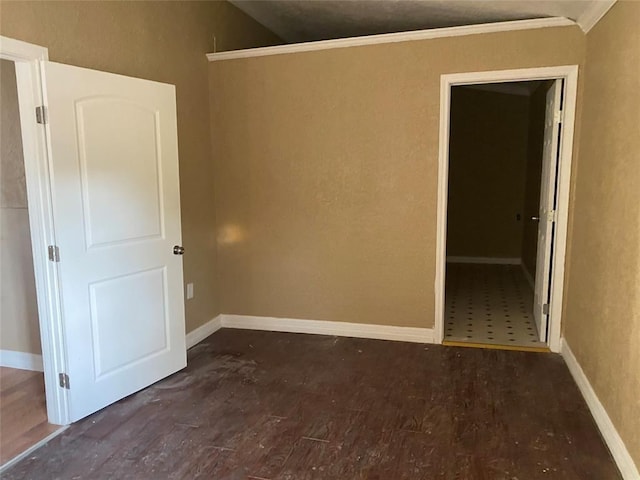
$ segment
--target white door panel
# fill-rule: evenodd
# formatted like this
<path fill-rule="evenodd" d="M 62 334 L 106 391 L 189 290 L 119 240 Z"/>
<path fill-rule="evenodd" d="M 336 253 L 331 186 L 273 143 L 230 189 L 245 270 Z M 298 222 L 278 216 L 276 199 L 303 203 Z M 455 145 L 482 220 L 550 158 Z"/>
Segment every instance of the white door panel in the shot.
<path fill-rule="evenodd" d="M 563 85 L 561 80 L 556 80 L 549 89 L 546 96 L 545 123 L 543 145 L 543 153 L 541 179 L 539 218 L 537 249 L 537 258 L 534 294 L 534 316 L 538 330 L 540 341 L 546 342 L 548 326 L 548 313 L 544 306 L 549 300 L 550 287 L 551 259 L 553 241 L 554 215 L 556 190 L 557 164 L 559 156 L 559 140 L 561 97 Z"/>
<path fill-rule="evenodd" d="M 63 309 L 63 321 L 70 385 L 68 394 L 71 421 L 75 421 L 186 366 L 182 258 L 173 254 L 173 246 L 181 243 L 175 89 L 169 85 L 49 62 L 42 62 L 47 110 L 56 242 L 60 250 L 59 276 Z"/>
<path fill-rule="evenodd" d="M 86 239 L 88 248 L 109 245 L 120 242 L 162 237 L 162 213 L 160 200 L 160 152 L 156 140 L 161 135 L 157 113 L 143 106 L 113 98 L 84 99 L 76 103 L 80 165 L 82 176 L 82 188 L 86 207 L 85 216 Z M 129 163 L 130 158 L 136 158 L 136 163 Z M 110 131 L 109 138 L 104 134 L 106 130 Z"/>
<path fill-rule="evenodd" d="M 169 331 L 170 323 L 165 303 L 166 292 L 166 268 L 159 268 L 143 272 L 138 272 L 95 282 L 89 288 L 94 354 L 94 375 L 96 379 L 116 373 L 134 363 L 166 351 L 169 346 Z M 138 303 L 139 298 L 147 299 L 146 303 Z M 117 349 L 110 348 L 117 344 Z M 121 335 L 126 331 L 127 336 Z"/>

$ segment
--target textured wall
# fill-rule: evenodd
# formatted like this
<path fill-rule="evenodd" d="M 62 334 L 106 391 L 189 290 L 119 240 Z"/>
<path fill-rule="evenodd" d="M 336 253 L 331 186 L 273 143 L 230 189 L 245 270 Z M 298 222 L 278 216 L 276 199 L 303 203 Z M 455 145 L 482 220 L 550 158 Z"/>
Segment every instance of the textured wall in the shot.
<path fill-rule="evenodd" d="M 577 26 L 357 47 L 216 62 L 210 65 L 211 76 L 219 268 L 223 313 L 259 315 L 422 327 L 434 326 L 434 299 L 440 74 L 446 73 L 584 63 L 584 36 Z"/>
<path fill-rule="evenodd" d="M 0 271 L 0 349 L 39 354 L 41 350 L 30 235 L 22 145 L 14 63 L 6 60 L 0 60 Z"/>
<path fill-rule="evenodd" d="M 0 34 L 48 47 L 50 60 L 85 67 L 174 84 L 177 89 L 177 100 L 183 239 L 187 253 L 184 258 L 184 277 L 186 282 L 195 282 L 195 298 L 186 302 L 186 320 L 188 332 L 219 314 L 216 272 L 215 216 L 208 101 L 207 61 L 204 54 L 214 50 L 214 38 L 218 50 L 277 44 L 279 39 L 227 2 L 153 2 L 1 2 Z"/>
<path fill-rule="evenodd" d="M 27 208 L 27 201 L 25 175 L 18 104 L 16 78 L 14 62 L 6 60 L 0 60 L 0 109 L 1 121 L 0 148 L 0 208 L 14 208 L 23 209 Z"/>
<path fill-rule="evenodd" d="M 506 258 L 521 258 L 523 221 L 516 216 L 523 213 L 525 177 L 527 165 L 527 145 L 529 97 L 458 87 L 452 90 L 451 112 L 449 179 L 447 231 L 447 255 L 456 256 Z"/>
<path fill-rule="evenodd" d="M 569 257 L 566 294 L 565 336 L 594 389 L 626 444 L 638 467 L 640 467 L 640 158 L 640 13 L 640 2 L 618 2 L 587 35 L 587 65 L 584 80 L 584 102 L 576 181 L 571 252 Z"/>

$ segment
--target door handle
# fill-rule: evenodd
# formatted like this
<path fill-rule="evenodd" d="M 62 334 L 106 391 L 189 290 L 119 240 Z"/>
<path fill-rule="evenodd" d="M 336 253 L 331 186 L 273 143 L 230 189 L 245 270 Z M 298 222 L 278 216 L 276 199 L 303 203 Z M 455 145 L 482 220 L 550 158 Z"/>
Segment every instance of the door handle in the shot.
<path fill-rule="evenodd" d="M 173 247 L 173 254 L 176 255 L 183 255 L 185 251 L 184 247 L 182 246 L 177 245 Z"/>
<path fill-rule="evenodd" d="M 539 221 L 540 219 L 540 217 L 536 216 L 532 216 L 531 219 L 533 221 Z"/>

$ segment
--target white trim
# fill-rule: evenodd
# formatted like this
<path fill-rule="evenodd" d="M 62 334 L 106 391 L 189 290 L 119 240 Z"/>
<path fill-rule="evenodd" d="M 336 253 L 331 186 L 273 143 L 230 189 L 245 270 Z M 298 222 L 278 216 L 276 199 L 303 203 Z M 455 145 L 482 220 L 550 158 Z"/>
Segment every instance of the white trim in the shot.
<path fill-rule="evenodd" d="M 403 32 L 355 37 L 282 45 L 212 53 L 207 54 L 207 58 L 210 62 L 234 59 L 295 53 L 370 45 L 423 40 L 490 33 L 532 29 L 573 26 L 577 24 L 567 18 L 559 17 L 491 23 Z"/>
<path fill-rule="evenodd" d="M 222 314 L 222 328 L 228 328 L 271 331 L 281 332 L 314 334 L 362 338 L 424 343 L 433 343 L 433 330 L 428 328 L 408 327 L 340 322 L 269 317 Z"/>
<path fill-rule="evenodd" d="M 570 203 L 571 177 L 572 167 L 575 123 L 578 83 L 578 65 L 563 67 L 555 67 L 564 71 L 564 75 L 556 75 L 555 78 L 565 78 L 562 129 L 560 143 L 560 155 L 558 168 L 557 189 L 557 200 L 554 244 L 553 248 L 550 309 L 548 332 L 548 341 L 551 351 L 560 353 L 562 342 L 562 322 L 563 308 L 565 260 L 567 245 L 568 218 Z"/>
<path fill-rule="evenodd" d="M 33 60 L 48 60 L 48 48 L 43 47 L 7 37 L 0 36 L 0 58 L 8 60 L 18 62 Z"/>
<path fill-rule="evenodd" d="M 513 265 L 519 265 L 523 262 L 520 258 L 512 257 L 513 258 L 505 257 L 478 257 L 456 256 L 446 256 L 446 263 L 458 263 L 481 264 L 490 264 Z"/>
<path fill-rule="evenodd" d="M 42 355 L 39 355 L 30 353 L 7 350 L 0 350 L 0 366 L 5 367 L 26 370 L 43 372 L 43 364 Z"/>
<path fill-rule="evenodd" d="M 552 272 L 549 339 L 549 348 L 554 352 L 559 352 L 561 347 L 562 304 L 567 233 L 570 183 L 577 91 L 578 65 L 570 65 L 521 69 L 459 73 L 441 75 L 439 155 L 437 206 L 436 270 L 435 281 L 435 316 L 434 339 L 435 343 L 442 343 L 444 336 L 444 319 L 446 248 L 446 231 L 449 148 L 449 121 L 451 86 L 510 81 L 522 81 L 552 79 L 565 79 L 564 119 L 563 123 L 558 174 L 558 199 L 556 223 L 556 234 L 554 247 Z"/>
<path fill-rule="evenodd" d="M 66 389 L 58 387 L 58 372 L 64 372 L 66 363 L 61 316 L 61 312 L 56 264 L 47 260 L 47 246 L 55 244 L 52 202 L 51 198 L 46 134 L 44 128 L 36 123 L 35 108 L 43 103 L 43 83 L 39 62 L 48 59 L 48 48 L 5 37 L 0 36 L 0 58 L 14 61 L 15 65 L 25 168 L 29 217 L 40 330 L 45 387 L 47 413 L 49 423 L 64 425 L 69 423 Z"/>
<path fill-rule="evenodd" d="M 531 274 L 526 266 L 524 261 L 522 261 L 521 265 L 523 272 L 524 275 L 527 281 L 533 290 L 535 290 L 535 280 L 534 278 Z"/>
<path fill-rule="evenodd" d="M 514 69 L 489 71 L 467 72 L 441 75 L 441 88 L 445 80 L 450 86 L 465 85 L 471 85 L 488 83 L 546 80 L 560 78 L 567 78 L 574 74 L 577 80 L 577 65 L 563 65 L 559 66 L 537 67 L 532 68 Z"/>
<path fill-rule="evenodd" d="M 616 0 L 592 0 L 587 8 L 578 18 L 576 22 L 580 27 L 584 33 L 588 33 L 604 16 L 616 2 Z"/>
<path fill-rule="evenodd" d="M 0 466 L 0 475 L 4 472 L 23 459 L 30 455 L 35 451 L 50 441 L 54 438 L 63 433 L 69 426 L 62 426 L 57 430 L 31 446 L 21 453 L 12 458 Z"/>
<path fill-rule="evenodd" d="M 218 316 L 199 327 L 186 334 L 186 346 L 187 350 L 191 348 L 205 339 L 209 336 L 217 331 L 222 328 L 222 316 L 218 314 Z"/>
<path fill-rule="evenodd" d="M 621 473 L 624 480 L 636 480 L 640 478 L 640 473 L 617 430 L 597 396 L 585 374 L 565 338 L 562 343 L 562 355 L 568 368 L 583 396 L 600 431 Z"/>

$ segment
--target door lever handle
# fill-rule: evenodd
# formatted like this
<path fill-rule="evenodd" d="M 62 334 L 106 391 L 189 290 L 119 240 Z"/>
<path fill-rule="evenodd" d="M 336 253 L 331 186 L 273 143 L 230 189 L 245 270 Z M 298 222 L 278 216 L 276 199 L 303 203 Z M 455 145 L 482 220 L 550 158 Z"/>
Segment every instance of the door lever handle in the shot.
<path fill-rule="evenodd" d="M 173 254 L 176 255 L 183 255 L 185 251 L 184 247 L 176 245 L 176 246 L 173 247 Z"/>
<path fill-rule="evenodd" d="M 533 221 L 539 221 L 540 219 L 540 217 L 536 216 L 532 216 L 531 219 Z"/>

